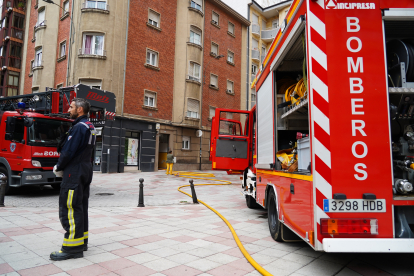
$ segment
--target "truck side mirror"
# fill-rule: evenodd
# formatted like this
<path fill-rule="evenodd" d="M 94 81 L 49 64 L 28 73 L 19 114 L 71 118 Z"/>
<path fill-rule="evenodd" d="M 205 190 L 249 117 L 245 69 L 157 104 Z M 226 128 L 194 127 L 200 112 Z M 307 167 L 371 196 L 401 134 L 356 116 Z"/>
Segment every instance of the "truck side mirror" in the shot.
<path fill-rule="evenodd" d="M 34 121 L 33 118 L 31 118 L 25 117 L 24 120 L 24 126 L 26 127 L 30 127 L 32 126 Z"/>
<path fill-rule="evenodd" d="M 6 124 L 6 132 L 7 134 L 11 134 L 15 131 L 16 119 L 15 117 L 7 117 Z"/>

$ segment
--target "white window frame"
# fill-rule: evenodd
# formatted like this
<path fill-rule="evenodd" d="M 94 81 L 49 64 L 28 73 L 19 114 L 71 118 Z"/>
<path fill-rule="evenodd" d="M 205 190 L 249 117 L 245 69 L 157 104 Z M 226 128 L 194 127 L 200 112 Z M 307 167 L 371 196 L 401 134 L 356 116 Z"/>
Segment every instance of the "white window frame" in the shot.
<path fill-rule="evenodd" d="M 149 9 L 148 14 L 148 23 L 153 26 L 155 27 L 160 28 L 161 14 L 151 9 Z M 151 16 L 151 13 L 155 15 L 153 16 Z M 157 20 L 153 20 L 155 19 L 156 16 L 157 18 Z"/>
<path fill-rule="evenodd" d="M 147 48 L 146 55 L 146 64 L 156 67 L 158 67 L 159 57 L 159 53 L 153 50 Z"/>
<path fill-rule="evenodd" d="M 200 101 L 195 99 L 187 98 L 187 110 L 186 117 L 191 118 L 198 119 L 200 118 L 199 113 L 200 115 Z M 196 101 L 198 105 L 198 111 L 190 111 L 189 109 L 189 105 L 190 101 Z"/>
<path fill-rule="evenodd" d="M 235 63 L 234 60 L 234 53 L 232 51 L 228 50 L 227 59 L 227 61 L 234 64 Z"/>
<path fill-rule="evenodd" d="M 86 36 L 92 36 L 91 47 L 92 47 L 90 53 L 87 54 L 90 55 L 104 56 L 105 42 L 105 34 L 101 33 L 91 33 L 85 32 L 84 34 L 83 32 L 82 50 L 82 54 L 85 54 L 86 52 L 85 43 L 86 45 Z M 103 40 L 102 45 L 102 49 L 100 49 L 101 53 L 95 53 L 95 47 L 94 47 L 97 35 L 98 36 L 102 36 Z"/>
<path fill-rule="evenodd" d="M 194 8 L 202 12 L 203 10 L 202 4 L 202 0 L 191 0 L 190 5 L 190 7 Z"/>
<path fill-rule="evenodd" d="M 182 149 L 185 150 L 190 150 L 191 141 L 191 137 L 189 136 L 182 136 Z"/>
<path fill-rule="evenodd" d="M 229 21 L 228 24 L 228 32 L 234 35 L 235 33 L 235 25 Z M 232 26 L 233 31 L 232 32 L 230 26 Z"/>
<path fill-rule="evenodd" d="M 107 1 L 105 0 L 94 1 L 86 0 L 85 3 L 85 8 L 92 9 L 108 10 L 108 8 Z M 100 6 L 103 4 L 105 6 Z M 98 4 L 101 3 L 101 5 Z"/>
<path fill-rule="evenodd" d="M 200 64 L 196 63 L 197 62 L 190 61 L 189 64 L 189 79 L 195 80 L 200 82 L 201 78 L 201 68 Z M 198 77 L 196 74 L 197 70 L 195 69 L 198 68 Z M 193 65 L 193 69 L 191 72 L 191 65 Z"/>
<path fill-rule="evenodd" d="M 202 44 L 202 31 L 197 28 L 193 26 L 191 26 L 190 29 L 190 43 L 193 43 L 201 46 Z"/>
<path fill-rule="evenodd" d="M 62 42 L 59 45 L 59 58 L 62 57 L 66 56 L 66 40 Z M 63 50 L 62 52 L 62 48 L 63 46 Z"/>
<path fill-rule="evenodd" d="M 102 80 L 96 79 L 80 79 L 79 82 L 80 83 L 91 87 L 92 88 L 102 89 Z"/>
<path fill-rule="evenodd" d="M 42 66 L 42 47 L 38 47 L 40 48 L 36 48 L 35 51 L 34 67 L 37 67 Z"/>
<path fill-rule="evenodd" d="M 232 94 L 234 94 L 234 82 L 230 80 L 227 80 L 226 92 Z M 229 88 L 229 83 L 231 87 L 231 89 L 229 89 Z"/>
<path fill-rule="evenodd" d="M 216 88 L 218 88 L 218 75 L 212 74 L 211 72 L 210 77 L 210 86 L 212 86 Z M 213 82 L 213 81 L 215 77 L 215 81 L 216 83 Z"/>
<path fill-rule="evenodd" d="M 212 23 L 218 26 L 221 24 L 219 24 L 220 20 L 220 16 L 217 12 L 213 11 L 212 12 Z"/>
<path fill-rule="evenodd" d="M 151 107 L 156 107 L 156 103 L 157 93 L 149 90 L 144 90 L 144 106 Z M 152 101 L 152 106 L 151 103 L 151 99 Z M 153 95 L 150 95 L 151 94 Z"/>

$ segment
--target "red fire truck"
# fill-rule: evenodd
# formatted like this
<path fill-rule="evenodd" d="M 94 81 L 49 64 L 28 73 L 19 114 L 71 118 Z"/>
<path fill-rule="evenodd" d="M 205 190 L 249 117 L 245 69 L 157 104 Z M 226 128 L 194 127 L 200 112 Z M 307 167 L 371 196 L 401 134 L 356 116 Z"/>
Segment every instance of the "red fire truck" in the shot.
<path fill-rule="evenodd" d="M 316 250 L 330 252 L 414 252 L 414 0 L 372 0 L 368 1 L 350 0 L 295 0 L 280 30 L 272 43 L 255 81 L 257 104 L 251 111 L 217 109 L 212 123 L 211 146 L 211 159 L 213 169 L 243 174 L 242 187 L 249 208 L 260 206 L 268 210 L 269 231 L 276 241 L 302 239 Z M 226 118 L 231 118 L 245 128 L 238 131 Z"/>
<path fill-rule="evenodd" d="M 71 125 L 72 120 L 68 119 L 67 111 L 73 98 L 86 98 L 91 104 L 90 121 L 94 123 L 104 123 L 106 119 L 113 120 L 115 115 L 115 97 L 113 93 L 79 84 L 74 86 L 40 93 L 0 98 L 0 173 L 7 175 L 8 183 L 5 193 L 10 192 L 10 188 L 28 185 L 36 185 L 40 186 L 49 185 L 56 189 L 60 188 L 61 178 L 55 176 L 52 170 L 59 157 L 57 146 L 62 134 L 66 133 Z"/>

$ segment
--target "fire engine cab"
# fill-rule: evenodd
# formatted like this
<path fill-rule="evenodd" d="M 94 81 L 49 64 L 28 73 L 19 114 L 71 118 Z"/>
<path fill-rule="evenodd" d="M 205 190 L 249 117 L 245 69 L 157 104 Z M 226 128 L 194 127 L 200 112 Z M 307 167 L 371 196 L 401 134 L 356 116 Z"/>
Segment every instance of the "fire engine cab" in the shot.
<path fill-rule="evenodd" d="M 57 147 L 62 135 L 68 131 L 72 123 L 67 114 L 72 99 L 76 97 L 87 99 L 91 105 L 89 120 L 93 123 L 103 124 L 106 119 L 113 120 L 115 115 L 115 97 L 113 93 L 79 84 L 72 87 L 67 87 L 40 93 L 0 98 L 0 173 L 7 176 L 6 194 L 13 188 L 28 185 L 37 185 L 41 187 L 49 185 L 56 189 L 60 189 L 61 178 L 55 176 L 52 170 L 59 157 Z"/>
<path fill-rule="evenodd" d="M 212 169 L 243 174 L 242 189 L 249 208 L 261 207 L 267 209 L 270 234 L 277 241 L 303 240 L 316 250 L 330 252 L 414 252 L 414 0 L 393 1 L 389 0 L 295 0 L 268 52 L 254 81 L 257 103 L 251 111 L 217 109 L 212 123 L 211 152 Z"/>

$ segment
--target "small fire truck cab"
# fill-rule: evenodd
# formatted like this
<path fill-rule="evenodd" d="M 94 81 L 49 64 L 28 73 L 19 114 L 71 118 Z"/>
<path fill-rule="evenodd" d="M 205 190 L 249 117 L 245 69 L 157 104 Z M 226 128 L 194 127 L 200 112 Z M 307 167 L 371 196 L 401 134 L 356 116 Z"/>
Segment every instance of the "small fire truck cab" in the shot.
<path fill-rule="evenodd" d="M 256 91 L 256 107 L 250 111 L 216 109 L 211 136 L 211 160 L 213 169 L 237 172 L 243 175 L 242 190 L 249 208 L 261 207 L 267 209 L 269 230 L 272 238 L 278 241 L 303 240 L 316 250 L 330 252 L 414 252 L 414 4 L 413 0 L 373 0 L 369 1 L 349 0 L 295 0 L 269 49 L 252 86 Z M 231 112 L 233 119 L 249 127 L 244 136 L 237 136 L 232 133 L 222 134 L 220 125 L 224 114 Z"/>
<path fill-rule="evenodd" d="M 68 87 L 40 93 L 0 98 L 0 173 L 7 176 L 6 194 L 13 188 L 30 185 L 36 185 L 40 186 L 49 185 L 56 189 L 60 189 L 62 178 L 56 177 L 52 170 L 57 163 L 59 156 L 57 149 L 58 144 L 63 135 L 68 131 L 72 124 L 67 113 L 71 100 L 76 97 L 85 98 L 91 103 L 90 119 L 91 123 L 103 122 L 107 119 L 113 119 L 115 114 L 115 97 L 114 93 L 92 88 L 80 84 L 73 87 Z"/>

